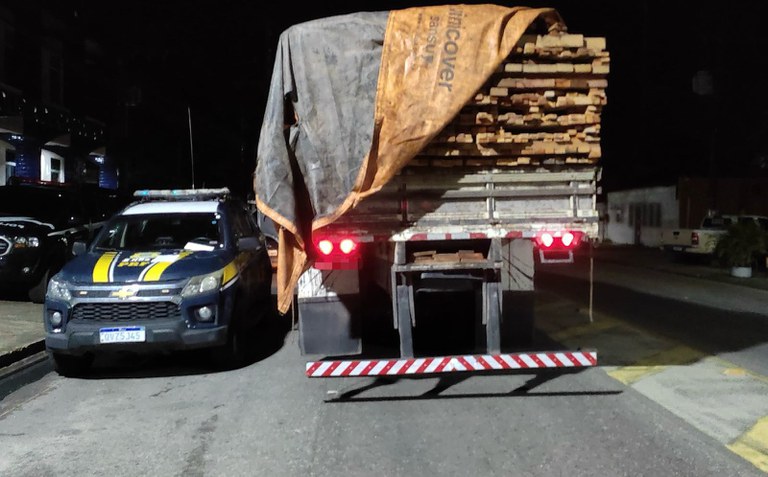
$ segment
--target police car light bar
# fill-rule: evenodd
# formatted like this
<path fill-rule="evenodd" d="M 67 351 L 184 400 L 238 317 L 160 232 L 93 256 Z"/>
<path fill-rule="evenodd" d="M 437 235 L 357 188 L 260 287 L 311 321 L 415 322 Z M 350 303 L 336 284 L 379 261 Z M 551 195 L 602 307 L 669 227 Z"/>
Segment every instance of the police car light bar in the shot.
<path fill-rule="evenodd" d="M 135 191 L 133 195 L 139 199 L 158 199 L 163 200 L 186 199 L 201 199 L 222 198 L 230 194 L 229 188 L 222 188 L 192 189 L 171 189 L 155 190 L 147 189 Z"/>

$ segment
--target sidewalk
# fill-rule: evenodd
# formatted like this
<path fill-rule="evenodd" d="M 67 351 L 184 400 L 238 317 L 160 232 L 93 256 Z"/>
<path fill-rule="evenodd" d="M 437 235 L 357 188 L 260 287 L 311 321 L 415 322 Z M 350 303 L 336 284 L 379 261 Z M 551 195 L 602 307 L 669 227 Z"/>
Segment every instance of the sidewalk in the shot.
<path fill-rule="evenodd" d="M 688 276 L 768 291 L 768 272 L 765 268 L 753 270 L 752 278 L 743 278 L 731 277 L 729 268 L 706 264 L 704 260 L 695 258 L 676 259 L 671 255 L 658 248 L 628 245 L 601 245 L 593 249 L 593 254 L 595 261 L 611 262 L 624 264 L 656 270 L 675 274 Z"/>
<path fill-rule="evenodd" d="M 13 297 L 3 297 L 0 301 L 0 379 L 8 372 L 19 367 L 20 362 L 24 360 L 34 362 L 44 359 L 44 331 L 42 319 L 42 304 L 36 304 Z M 36 359 L 29 359 L 34 355 Z"/>
<path fill-rule="evenodd" d="M 47 358 L 44 352 L 44 334 L 42 320 L 42 305 L 20 300 L 0 300 L 0 378 L 17 369 Z M 602 245 L 591 249 L 596 262 L 615 262 L 637 267 L 649 268 L 668 273 L 684 275 L 751 288 L 768 290 L 768 272 L 764 270 L 754 270 L 752 278 L 741 278 L 731 277 L 728 269 L 716 267 L 690 261 L 678 262 L 658 248 L 630 246 Z"/>

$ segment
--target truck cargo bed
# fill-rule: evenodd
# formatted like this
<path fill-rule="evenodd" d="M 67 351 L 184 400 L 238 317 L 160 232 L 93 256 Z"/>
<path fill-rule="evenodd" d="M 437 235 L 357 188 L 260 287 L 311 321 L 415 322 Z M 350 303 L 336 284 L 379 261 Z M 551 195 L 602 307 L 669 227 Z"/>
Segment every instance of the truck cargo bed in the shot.
<path fill-rule="evenodd" d="M 597 232 L 596 191 L 597 170 L 594 166 L 552 171 L 542 168 L 530 170 L 517 168 L 501 169 L 482 169 L 467 167 L 437 168 L 407 167 L 378 193 L 362 201 L 355 208 L 332 225 L 333 229 L 351 233 L 392 236 L 394 240 L 406 239 L 413 234 L 430 233 L 484 234 L 488 237 L 503 236 L 513 231 L 526 236 L 541 230 L 563 229 L 576 230 L 591 236 Z"/>

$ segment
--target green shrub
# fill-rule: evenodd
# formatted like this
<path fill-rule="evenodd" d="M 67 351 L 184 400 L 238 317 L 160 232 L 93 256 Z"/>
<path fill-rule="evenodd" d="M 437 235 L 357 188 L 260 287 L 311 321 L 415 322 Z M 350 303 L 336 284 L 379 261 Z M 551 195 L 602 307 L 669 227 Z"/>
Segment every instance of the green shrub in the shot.
<path fill-rule="evenodd" d="M 765 232 L 757 223 L 750 221 L 743 221 L 730 226 L 726 233 L 718 240 L 715 250 L 716 256 L 723 261 L 725 265 L 733 267 L 750 267 L 758 259 L 760 255 L 765 254 L 768 247 L 768 237 Z"/>

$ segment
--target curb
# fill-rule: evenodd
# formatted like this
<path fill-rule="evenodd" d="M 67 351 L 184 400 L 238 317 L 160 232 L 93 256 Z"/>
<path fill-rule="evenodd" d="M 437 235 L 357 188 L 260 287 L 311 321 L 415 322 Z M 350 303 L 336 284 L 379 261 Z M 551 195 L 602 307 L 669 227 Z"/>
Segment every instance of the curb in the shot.
<path fill-rule="evenodd" d="M 45 340 L 40 340 L 0 356 L 0 377 L 5 376 L 39 361 L 47 357 L 45 350 Z"/>

